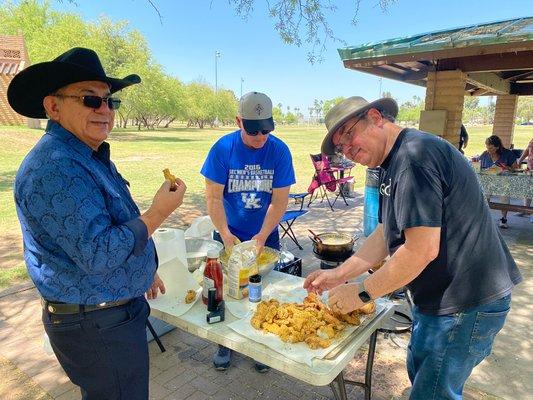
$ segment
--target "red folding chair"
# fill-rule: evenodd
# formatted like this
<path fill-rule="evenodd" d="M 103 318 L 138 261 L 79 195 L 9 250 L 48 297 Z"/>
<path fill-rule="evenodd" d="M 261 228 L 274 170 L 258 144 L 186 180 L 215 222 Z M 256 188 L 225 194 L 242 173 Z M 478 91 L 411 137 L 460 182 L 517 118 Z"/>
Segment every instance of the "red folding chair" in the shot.
<path fill-rule="evenodd" d="M 353 181 L 354 177 L 350 176 L 338 178 L 334 175 L 341 170 L 331 167 L 328 157 L 323 154 L 310 155 L 315 171 L 312 181 L 308 189 L 308 191 L 311 195 L 308 206 L 320 196 L 322 203 L 325 197 L 331 210 L 334 211 L 333 207 L 340 195 L 347 206 L 348 204 L 343 191 L 340 186 Z M 333 201 L 329 200 L 328 192 L 334 193 L 339 188 Z"/>

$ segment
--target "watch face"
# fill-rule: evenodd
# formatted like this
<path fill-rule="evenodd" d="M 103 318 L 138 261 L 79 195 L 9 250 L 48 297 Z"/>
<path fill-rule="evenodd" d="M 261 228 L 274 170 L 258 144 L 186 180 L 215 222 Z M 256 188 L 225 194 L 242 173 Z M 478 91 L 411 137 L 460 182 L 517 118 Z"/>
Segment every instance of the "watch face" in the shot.
<path fill-rule="evenodd" d="M 369 302 L 371 299 L 370 295 L 365 291 L 363 291 L 359 293 L 359 295 L 360 299 L 365 303 Z"/>

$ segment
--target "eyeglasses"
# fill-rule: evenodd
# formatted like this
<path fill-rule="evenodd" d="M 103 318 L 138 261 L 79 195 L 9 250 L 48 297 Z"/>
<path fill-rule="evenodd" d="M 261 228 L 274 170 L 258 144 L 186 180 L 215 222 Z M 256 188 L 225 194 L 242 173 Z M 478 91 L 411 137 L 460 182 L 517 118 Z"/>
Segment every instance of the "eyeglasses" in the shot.
<path fill-rule="evenodd" d="M 260 130 L 258 131 L 250 132 L 246 131 L 247 134 L 251 136 L 256 136 L 260 134 L 265 135 L 267 135 L 273 131 L 269 130 Z"/>
<path fill-rule="evenodd" d="M 81 99 L 84 106 L 90 108 L 97 109 L 101 107 L 103 101 L 105 101 L 107 105 L 110 110 L 115 110 L 119 108 L 121 104 L 121 100 L 117 98 L 109 97 L 103 97 L 92 95 L 80 96 L 59 94 L 55 94 L 52 96 L 63 98 L 72 98 Z"/>
<path fill-rule="evenodd" d="M 345 129 L 339 137 L 339 140 L 337 144 L 337 149 L 342 150 L 342 147 L 347 144 L 350 143 L 353 137 L 354 133 L 354 129 L 357 124 L 366 116 L 366 112 L 360 116 L 357 120 L 349 129 Z"/>

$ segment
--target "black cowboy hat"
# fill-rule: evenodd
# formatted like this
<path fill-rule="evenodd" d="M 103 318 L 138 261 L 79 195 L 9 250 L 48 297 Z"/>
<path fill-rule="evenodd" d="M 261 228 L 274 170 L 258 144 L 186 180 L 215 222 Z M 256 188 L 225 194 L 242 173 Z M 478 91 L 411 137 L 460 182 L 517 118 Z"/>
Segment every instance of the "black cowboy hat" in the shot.
<path fill-rule="evenodd" d="M 43 98 L 61 88 L 73 83 L 85 81 L 100 81 L 109 84 L 111 94 L 124 88 L 141 82 L 141 78 L 135 74 L 129 75 L 122 79 L 107 77 L 98 56 L 93 50 L 77 47 L 62 54 L 52 61 L 35 64 L 18 73 L 12 80 L 8 88 L 7 95 L 9 103 L 14 110 L 20 114 L 32 118 L 47 118 L 43 104 Z"/>

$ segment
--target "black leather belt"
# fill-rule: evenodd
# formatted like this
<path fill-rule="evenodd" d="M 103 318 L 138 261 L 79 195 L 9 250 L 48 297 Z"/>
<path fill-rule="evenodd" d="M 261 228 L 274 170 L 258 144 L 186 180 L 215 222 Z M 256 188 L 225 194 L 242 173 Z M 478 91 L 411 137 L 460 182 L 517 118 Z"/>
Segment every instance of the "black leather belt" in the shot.
<path fill-rule="evenodd" d="M 53 314 L 76 314 L 82 312 L 90 312 L 124 305 L 130 302 L 131 299 L 122 300 L 110 302 L 106 302 L 95 305 L 84 305 L 63 303 L 57 302 L 52 302 L 41 298 L 41 302 L 43 309 Z"/>

